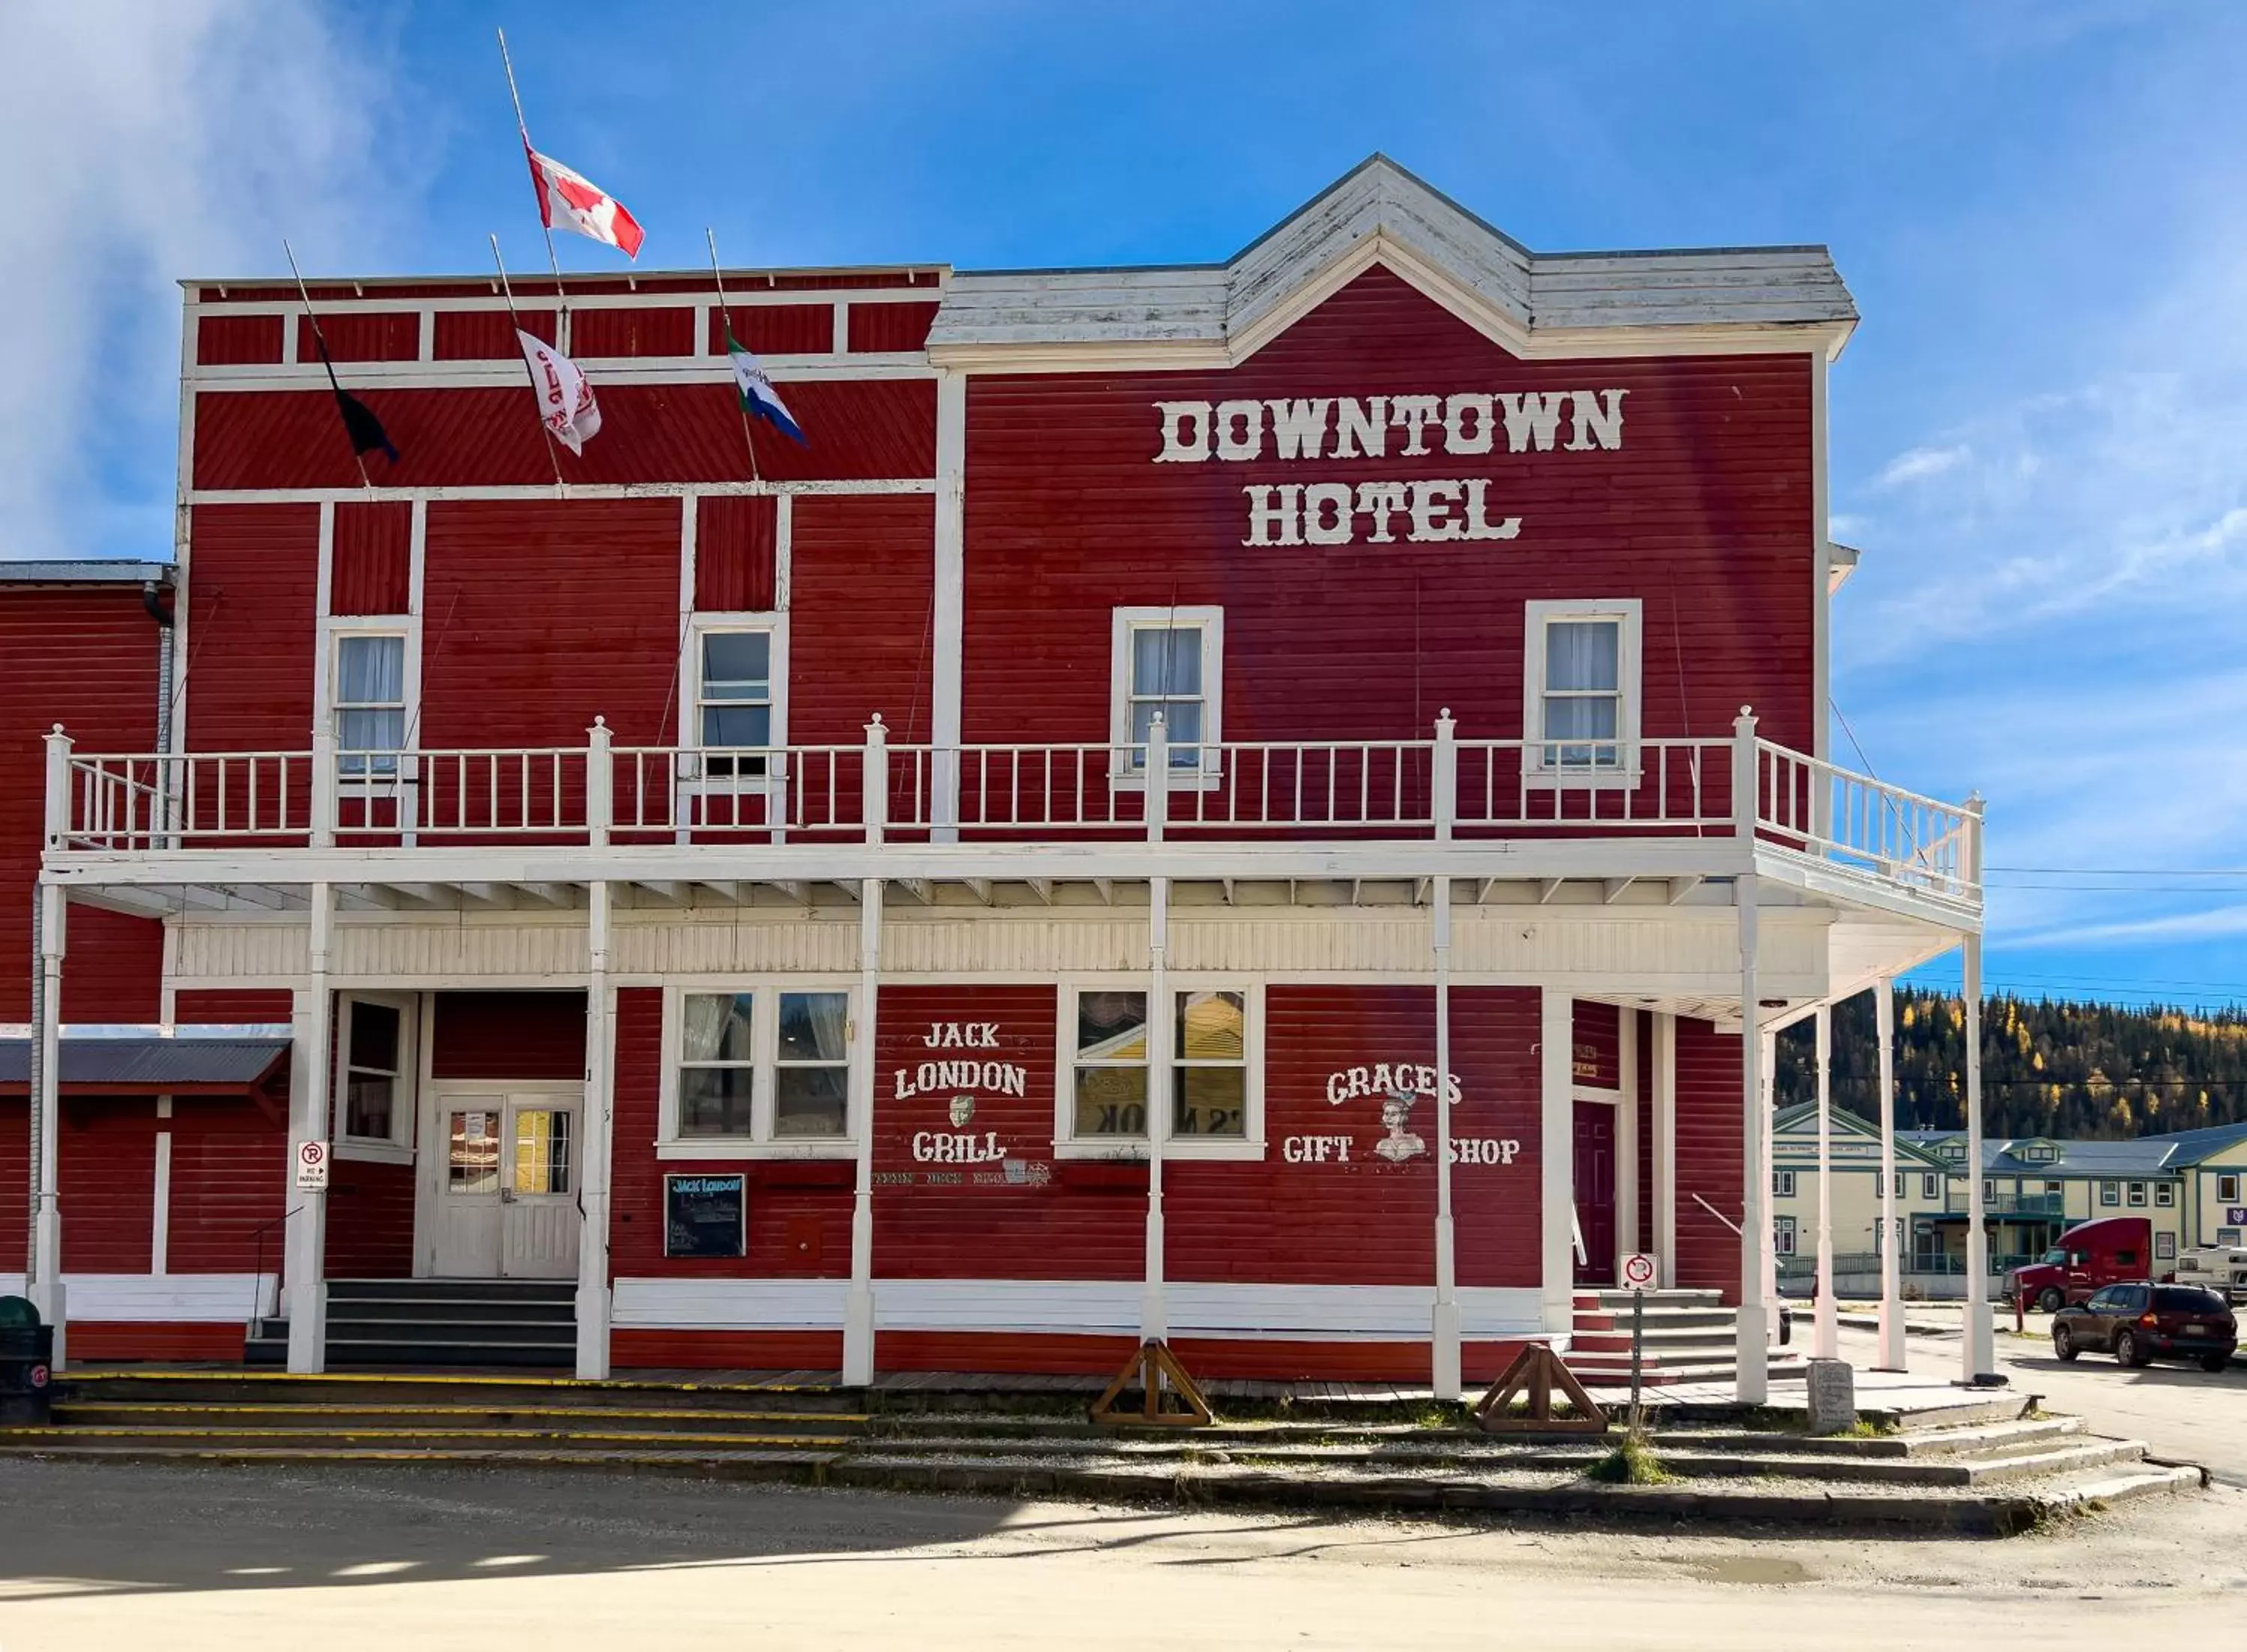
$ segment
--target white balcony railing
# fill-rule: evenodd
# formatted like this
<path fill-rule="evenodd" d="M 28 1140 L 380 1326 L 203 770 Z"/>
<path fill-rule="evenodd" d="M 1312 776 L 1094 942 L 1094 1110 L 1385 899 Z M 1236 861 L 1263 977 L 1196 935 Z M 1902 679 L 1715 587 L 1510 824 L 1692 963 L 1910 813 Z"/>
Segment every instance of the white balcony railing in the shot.
<path fill-rule="evenodd" d="M 1169 743 L 1158 721 L 1144 744 L 891 745 L 878 716 L 860 744 L 724 749 L 616 745 L 598 721 L 582 747 L 339 751 L 324 741 L 304 752 L 79 754 L 60 728 L 49 736 L 46 847 L 59 851 L 137 852 L 212 848 L 699 843 L 1026 841 L 1066 837 L 1221 840 L 1281 836 L 1442 842 L 1531 836 L 1679 836 L 1750 840 L 1878 882 L 1968 903 L 1979 900 L 1979 804 L 1948 805 L 1758 739 L 1745 713 L 1730 738 L 1566 742 L 1462 739 L 1446 715 L 1427 740 Z"/>

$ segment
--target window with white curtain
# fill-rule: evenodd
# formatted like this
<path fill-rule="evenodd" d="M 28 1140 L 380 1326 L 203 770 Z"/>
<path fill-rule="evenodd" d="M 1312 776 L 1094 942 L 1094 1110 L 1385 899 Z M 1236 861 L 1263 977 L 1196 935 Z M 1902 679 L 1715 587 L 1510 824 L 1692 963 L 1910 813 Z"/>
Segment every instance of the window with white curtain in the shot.
<path fill-rule="evenodd" d="M 679 990 L 670 994 L 665 1036 L 669 1052 L 661 1109 L 661 1150 L 670 1157 L 817 1147 L 822 1142 L 847 1149 L 851 1129 L 850 1056 L 852 995 L 847 988 L 798 990 L 792 986 Z"/>
<path fill-rule="evenodd" d="M 406 636 L 402 633 L 345 631 L 333 633 L 332 707 L 339 773 L 347 776 L 394 776 L 406 735 Z"/>
<path fill-rule="evenodd" d="M 1626 777 L 1636 771 L 1640 715 L 1640 604 L 1635 598 L 1602 601 L 1532 601 L 1526 604 L 1525 666 L 1525 772 L 1552 776 Z"/>
<path fill-rule="evenodd" d="M 1194 784 L 1221 771 L 1217 743 L 1221 741 L 1222 609 L 1212 607 L 1118 608 L 1114 611 L 1111 731 L 1117 780 L 1144 782 L 1151 727 L 1158 713 L 1163 717 L 1171 783 Z"/>

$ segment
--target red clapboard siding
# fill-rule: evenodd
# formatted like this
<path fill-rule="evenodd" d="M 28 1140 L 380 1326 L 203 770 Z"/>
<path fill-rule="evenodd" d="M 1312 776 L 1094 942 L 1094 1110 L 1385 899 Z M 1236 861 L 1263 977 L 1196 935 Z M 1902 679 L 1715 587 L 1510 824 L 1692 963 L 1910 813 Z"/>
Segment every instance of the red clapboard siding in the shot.
<path fill-rule="evenodd" d="M 1597 1089 L 1614 1089 L 1620 1088 L 1620 1013 L 1617 1006 L 1579 1000 L 1574 1003 L 1572 1068 L 1574 1083 Z"/>
<path fill-rule="evenodd" d="M 30 930 L 44 808 L 44 734 L 60 722 L 81 753 L 140 753 L 154 747 L 159 652 L 164 635 L 144 612 L 140 588 L 126 584 L 94 587 L 0 586 L 0 1021 L 25 1022 L 30 1019 Z M 154 922 L 73 905 L 68 914 L 62 1008 L 67 1021 L 142 1023 L 158 1016 L 162 931 Z"/>
<path fill-rule="evenodd" d="M 851 352 L 908 352 L 923 351 L 939 305 L 933 303 L 852 304 L 847 309 L 847 340 Z"/>
<path fill-rule="evenodd" d="M 283 358 L 283 319 L 275 316 L 205 316 L 199 318 L 196 327 L 196 362 L 202 365 L 278 364 Z"/>
<path fill-rule="evenodd" d="M 288 1023 L 293 1015 L 293 994 L 287 989 L 182 989 L 175 994 L 174 1022 L 182 1025 Z"/>
<path fill-rule="evenodd" d="M 882 713 L 892 742 L 925 741 L 930 716 L 928 637 L 933 593 L 933 504 L 928 497 L 801 497 L 795 502 L 792 522 L 789 736 L 796 743 L 857 743 L 874 712 Z"/>
<path fill-rule="evenodd" d="M 688 307 L 665 308 L 578 309 L 571 313 L 571 353 L 576 358 L 689 356 L 694 354 L 694 311 Z"/>
<path fill-rule="evenodd" d="M 703 612 L 759 612 L 771 611 L 775 599 L 776 501 L 769 497 L 704 497 L 697 502 L 694 606 Z"/>
<path fill-rule="evenodd" d="M 1138 1276 L 1144 1258 L 1144 1198 L 1107 1197 L 1066 1189 L 1053 1176 L 1055 989 L 1049 986 L 885 986 L 881 993 L 875 1059 L 875 1252 L 877 1273 L 886 1278 L 1130 1279 Z M 913 1137 L 925 1133 L 994 1137 L 1026 1178 L 1009 1183 L 1002 1164 L 975 1165 L 917 1163 L 912 1150 Z M 1024 1094 L 981 1084 L 919 1086 L 920 1066 L 944 1062 L 1020 1068 Z M 925 1041 L 936 1026 L 976 1022 L 996 1024 L 998 1048 L 929 1048 Z M 972 1096 L 974 1115 L 966 1125 L 952 1124 L 948 1111 L 954 1095 Z M 899 1083 L 926 1091 L 896 1099 Z"/>
<path fill-rule="evenodd" d="M 395 616 L 407 614 L 410 604 L 410 565 L 413 507 L 409 502 L 345 502 L 335 505 L 331 557 L 330 612 L 341 616 Z"/>
<path fill-rule="evenodd" d="M 1224 732 L 1228 739 L 1426 737 L 1440 709 L 1451 707 L 1464 738 L 1520 734 L 1524 604 L 1530 598 L 1636 597 L 1643 600 L 1643 694 L 1647 734 L 1722 736 L 1742 703 L 1756 707 L 1766 736 L 1807 751 L 1813 744 L 1811 380 L 1807 356 L 1520 361 L 1383 270 L 1363 275 L 1238 369 L 1188 373 L 976 377 L 968 388 L 965 727 L 968 741 L 1098 741 L 1108 732 L 1111 610 L 1117 604 L 1217 604 L 1225 607 Z M 1529 453 L 1404 457 L 1397 431 L 1386 458 L 1281 461 L 1268 437 L 1259 461 L 1159 464 L 1158 400 L 1624 388 L 1625 444 L 1620 451 Z M 1248 548 L 1246 485 L 1490 476 L 1492 509 L 1523 521 L 1513 542 Z"/>
<path fill-rule="evenodd" d="M 336 362 L 413 360 L 419 357 L 420 315 L 412 312 L 383 314 L 329 312 L 319 317 L 319 333 L 325 340 L 331 358 Z M 309 317 L 298 317 L 297 358 L 303 362 L 317 362 L 318 352 L 314 331 Z"/>
<path fill-rule="evenodd" d="M 611 1334 L 611 1361 L 618 1369 L 686 1368 L 695 1369 L 839 1371 L 842 1362 L 841 1332 L 796 1331 L 757 1332 L 618 1329 Z"/>
<path fill-rule="evenodd" d="M 1738 1302 L 1740 1240 L 1696 1200 L 1695 1194 L 1735 1222 L 1743 1205 L 1743 1145 L 1742 1047 L 1739 1034 L 1719 1033 L 1711 1023 L 1680 1018 L 1677 1024 L 1677 1284 L 1682 1287 L 1719 1289 L 1727 1303 Z"/>
<path fill-rule="evenodd" d="M 155 1102 L 147 1097 L 72 1097 L 63 1102 L 58 1154 L 65 1272 L 144 1273 L 150 1270 L 153 1253 Z"/>
<path fill-rule="evenodd" d="M 1424 1096 L 1415 1104 L 1407 1128 L 1425 1144 L 1421 1155 L 1394 1164 L 1374 1150 L 1386 1133 L 1377 1097 L 1328 1102 L 1328 1075 L 1380 1063 L 1433 1066 L 1435 1002 L 1431 987 L 1273 986 L 1266 1007 L 1266 1157 L 1260 1164 L 1177 1162 L 1165 1168 L 1166 1240 L 1172 1277 L 1183 1280 L 1320 1284 L 1416 1285 L 1433 1282 L 1435 1103 Z M 1525 988 L 1475 988 L 1453 992 L 1452 1065 L 1463 1092 L 1453 1118 L 1454 1137 L 1512 1139 L 1521 1143 L 1512 1164 L 1458 1164 L 1452 1175 L 1460 1284 L 1535 1287 L 1539 1277 L 1537 992 Z M 1284 1159 L 1283 1141 L 1296 1134 L 1349 1137 L 1349 1160 L 1291 1164 Z"/>
<path fill-rule="evenodd" d="M 443 992 L 436 994 L 431 1051 L 432 1077 L 437 1080 L 576 1080 L 584 1075 L 586 1048 L 585 995 L 580 991 Z"/>
<path fill-rule="evenodd" d="M 231 1323 L 188 1322 L 85 1321 L 72 1318 L 69 1327 L 69 1351 L 79 1363 L 129 1360 L 237 1363 L 244 1358 L 248 1304 L 245 1300 L 243 1321 Z"/>
<path fill-rule="evenodd" d="M 266 1273 L 277 1271 L 283 1252 L 283 1216 L 288 1155 L 287 1130 L 250 1102 L 212 1101 L 179 1105 L 170 1123 L 173 1137 L 168 1233 L 169 1267 L 173 1273 L 250 1273 L 261 1265 Z"/>
<path fill-rule="evenodd" d="M 362 393 L 402 454 L 399 465 L 376 460 L 383 486 L 552 485 L 555 464 L 521 385 L 481 388 L 384 388 Z M 925 479 L 933 476 L 935 387 L 930 380 L 791 381 L 783 387 L 787 404 L 810 440 L 807 447 L 777 437 L 757 441 L 758 463 L 766 481 Z M 738 394 L 728 384 L 598 386 L 604 428 L 581 457 L 560 451 L 562 474 L 571 481 L 632 483 L 733 481 L 747 477 Z M 360 486 L 360 478 L 327 391 L 204 393 L 196 399 L 193 486 L 201 489 Z"/>
<path fill-rule="evenodd" d="M 730 311 L 734 340 L 758 355 L 826 355 L 834 352 L 834 305 L 823 304 L 734 306 Z M 725 313 L 713 310 L 708 333 L 708 352 L 716 355 L 727 352 Z"/>
<path fill-rule="evenodd" d="M 0 1174 L 0 1273 L 24 1272 L 30 1212 L 29 1144 L 29 1097 L 0 1096 L 0 1165 L 10 1167 Z"/>
<path fill-rule="evenodd" d="M 434 355 L 437 360 L 510 359 L 519 357 L 518 327 L 551 345 L 557 337 L 557 312 L 550 310 L 525 310 L 512 318 L 504 311 L 438 311 L 435 320 Z"/>
<path fill-rule="evenodd" d="M 747 1255 L 740 1259 L 671 1259 L 664 1256 L 664 1176 L 741 1169 L 740 1161 L 657 1161 L 650 1149 L 659 1131 L 661 993 L 656 989 L 632 988 L 618 991 L 613 1137 L 611 1265 L 614 1274 L 677 1277 L 847 1277 L 850 1273 L 851 1191 L 848 1183 L 832 1188 L 766 1186 L 753 1173 L 748 1191 Z M 668 1332 L 643 1334 L 649 1337 L 671 1337 Z M 642 1362 L 661 1362 L 650 1355 Z"/>
<path fill-rule="evenodd" d="M 201 751 L 306 750 L 311 734 L 319 524 L 317 504 L 195 506 L 188 597 L 194 659 L 191 691 L 186 698 L 188 747 Z"/>
<path fill-rule="evenodd" d="M 325 1263 L 327 1276 L 333 1279 L 383 1279 L 411 1277 L 413 1271 L 413 1244 L 416 1186 L 415 1166 L 338 1158 L 333 1166 L 327 1218 Z"/>
<path fill-rule="evenodd" d="M 681 506 L 674 500 L 573 501 L 432 502 L 426 529 L 422 678 L 424 738 L 432 746 L 582 746 L 596 715 L 604 715 L 618 744 L 662 744 L 676 728 Z"/>

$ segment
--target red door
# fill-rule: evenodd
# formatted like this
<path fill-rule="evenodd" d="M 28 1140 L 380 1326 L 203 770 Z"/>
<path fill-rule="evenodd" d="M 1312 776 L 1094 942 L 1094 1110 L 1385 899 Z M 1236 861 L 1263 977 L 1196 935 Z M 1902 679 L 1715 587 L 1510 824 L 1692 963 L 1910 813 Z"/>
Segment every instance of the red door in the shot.
<path fill-rule="evenodd" d="M 1577 1101 L 1574 1107 L 1574 1185 L 1576 1216 L 1586 1254 L 1574 1271 L 1578 1284 L 1611 1286 L 1616 1281 L 1615 1109 L 1612 1105 Z"/>

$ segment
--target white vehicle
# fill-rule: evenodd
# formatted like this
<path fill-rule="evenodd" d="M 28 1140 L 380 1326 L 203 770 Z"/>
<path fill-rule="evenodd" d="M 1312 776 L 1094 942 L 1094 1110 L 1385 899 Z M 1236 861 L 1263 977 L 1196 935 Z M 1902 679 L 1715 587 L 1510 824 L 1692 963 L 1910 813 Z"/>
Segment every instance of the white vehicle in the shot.
<path fill-rule="evenodd" d="M 2175 1278 L 2177 1284 L 2199 1286 L 2215 1291 L 2235 1303 L 2247 1300 L 2247 1248 L 2230 1246 L 2208 1246 L 2184 1250 L 2177 1260 Z"/>

